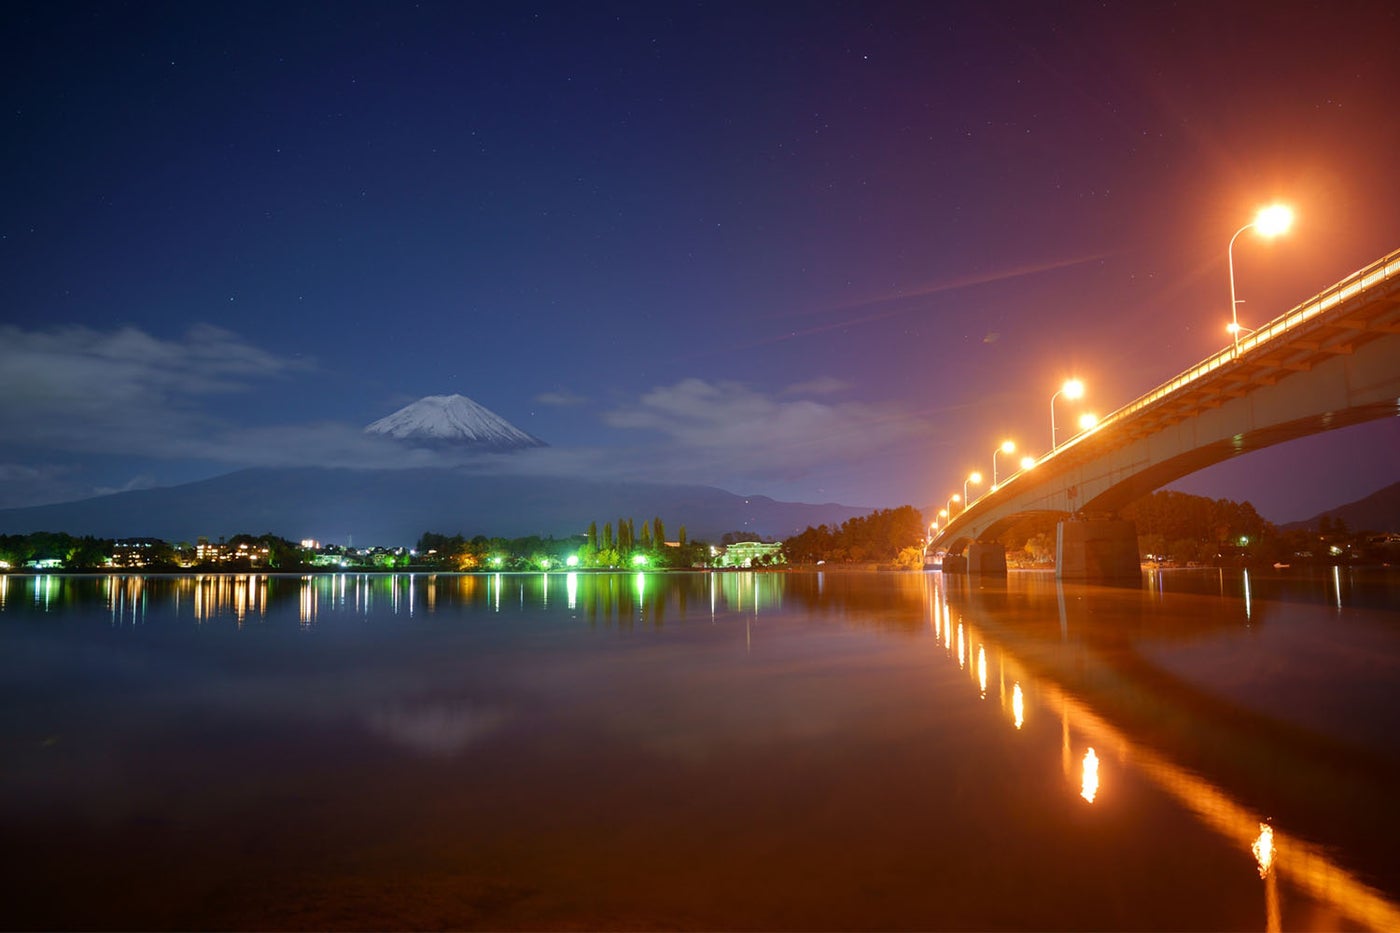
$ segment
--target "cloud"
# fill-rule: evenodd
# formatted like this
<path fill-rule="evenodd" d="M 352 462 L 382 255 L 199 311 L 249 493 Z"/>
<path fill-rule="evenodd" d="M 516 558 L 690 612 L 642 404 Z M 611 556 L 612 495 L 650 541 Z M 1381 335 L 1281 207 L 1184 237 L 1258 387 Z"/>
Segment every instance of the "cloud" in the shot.
<path fill-rule="evenodd" d="M 247 391 L 261 382 L 311 368 L 306 362 L 276 356 L 248 343 L 225 329 L 198 324 L 179 339 L 165 340 L 128 326 L 110 332 L 75 326 L 34 332 L 11 326 L 0 327 L 0 396 L 7 400 L 0 412 L 0 434 L 10 443 L 78 451 L 149 453 L 187 434 L 207 430 L 211 422 L 199 406 L 206 397 Z"/>
<path fill-rule="evenodd" d="M 827 395 L 840 393 L 850 389 L 850 383 L 835 377 L 819 377 L 814 379 L 792 385 L 783 390 L 782 394 L 786 396 L 813 395 Z"/>
<path fill-rule="evenodd" d="M 868 461 L 912 440 L 930 437 L 931 425 L 897 404 L 822 400 L 794 395 L 793 388 L 772 396 L 737 382 L 711 382 L 692 377 L 670 386 L 658 387 L 604 414 L 604 422 L 612 427 L 660 434 L 667 442 L 657 456 L 664 459 L 668 470 L 694 476 L 739 475 L 751 480 L 792 479 L 828 470 L 833 466 Z M 830 392 L 832 385 L 824 380 L 816 388 Z"/>
<path fill-rule="evenodd" d="M 535 396 L 535 400 L 541 404 L 559 407 L 572 407 L 587 404 L 588 398 L 578 395 L 568 390 L 559 390 L 540 393 Z"/>
<path fill-rule="evenodd" d="M 155 477 L 148 473 L 140 473 L 118 486 L 106 486 L 98 487 L 93 491 L 98 495 L 104 495 L 153 488 L 159 485 Z"/>
<path fill-rule="evenodd" d="M 44 462 L 34 464 L 0 463 L 0 508 L 6 508 L 66 501 L 93 495 L 93 490 L 74 477 L 77 471 L 72 465 Z"/>

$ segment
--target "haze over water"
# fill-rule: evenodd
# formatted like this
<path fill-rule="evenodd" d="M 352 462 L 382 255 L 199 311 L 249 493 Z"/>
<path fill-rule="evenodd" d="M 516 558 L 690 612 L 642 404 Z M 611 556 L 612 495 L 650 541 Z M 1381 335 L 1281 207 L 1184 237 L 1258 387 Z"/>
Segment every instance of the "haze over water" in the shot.
<path fill-rule="evenodd" d="M 1058 585 L 1045 574 L 1013 573 L 1004 583 L 930 574 L 709 574 L 0 576 L 0 826 L 12 855 L 0 892 L 15 928 L 1400 929 L 1394 788 L 1400 776 L 1400 573 L 1334 569 L 1262 577 L 1213 570 L 1151 574 L 1141 590 Z"/>

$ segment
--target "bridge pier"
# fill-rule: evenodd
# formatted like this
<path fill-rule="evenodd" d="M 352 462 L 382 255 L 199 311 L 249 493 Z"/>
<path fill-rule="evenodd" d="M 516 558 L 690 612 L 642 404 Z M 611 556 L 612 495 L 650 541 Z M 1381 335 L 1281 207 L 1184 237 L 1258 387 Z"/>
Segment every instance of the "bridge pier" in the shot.
<path fill-rule="evenodd" d="M 1007 576 L 1006 550 L 1003 544 L 992 542 L 975 542 L 969 545 L 966 560 L 966 572 L 970 575 Z"/>
<path fill-rule="evenodd" d="M 968 571 L 968 560 L 966 556 L 962 555 L 957 555 L 949 553 L 944 555 L 942 561 L 942 572 L 945 574 L 966 574 Z"/>
<path fill-rule="evenodd" d="M 1119 519 L 1063 520 L 1057 527 L 1056 579 L 1075 582 L 1107 583 L 1141 581 L 1141 566 L 1134 522 Z"/>

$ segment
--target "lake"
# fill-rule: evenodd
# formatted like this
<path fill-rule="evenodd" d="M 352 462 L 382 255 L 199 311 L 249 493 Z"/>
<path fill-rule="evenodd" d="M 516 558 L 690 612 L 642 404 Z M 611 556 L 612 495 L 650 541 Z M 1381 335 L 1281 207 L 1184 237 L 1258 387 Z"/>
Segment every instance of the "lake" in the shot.
<path fill-rule="evenodd" d="M 0 576 L 0 826 L 9 856 L 0 886 L 7 928 L 162 929 L 1400 929 L 1400 744 L 1400 572 L 1329 567 L 1323 570 L 1147 572 L 1141 589 L 1060 585 L 1049 574 L 1013 572 L 1005 581 L 921 573 L 797 573 Z"/>

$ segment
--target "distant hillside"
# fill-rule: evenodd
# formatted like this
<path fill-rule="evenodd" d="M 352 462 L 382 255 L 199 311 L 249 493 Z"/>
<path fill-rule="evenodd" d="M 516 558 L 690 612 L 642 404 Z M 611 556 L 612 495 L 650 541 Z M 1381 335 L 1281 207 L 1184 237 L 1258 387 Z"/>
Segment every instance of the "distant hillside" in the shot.
<path fill-rule="evenodd" d="M 181 486 L 127 492 L 74 502 L 0 511 L 0 533 L 55 531 L 103 537 L 152 536 L 175 542 L 245 533 L 271 533 L 293 540 L 312 538 L 333 543 L 412 545 L 423 532 L 511 537 L 535 534 L 560 537 L 584 532 L 590 522 L 616 522 L 619 517 L 647 521 L 659 516 L 673 534 L 684 523 L 691 540 L 713 540 L 732 530 L 782 538 L 819 524 L 837 525 L 870 509 L 828 504 L 787 503 L 760 496 L 741 497 L 714 487 L 501 476 L 479 476 L 448 469 L 362 471 L 314 468 L 276 469 L 244 470 Z"/>
<path fill-rule="evenodd" d="M 1309 528 L 1316 530 L 1323 516 L 1343 520 L 1351 531 L 1400 532 L 1400 481 L 1359 500 L 1317 514 L 1307 520 L 1288 523 L 1279 527 L 1286 530 Z"/>

